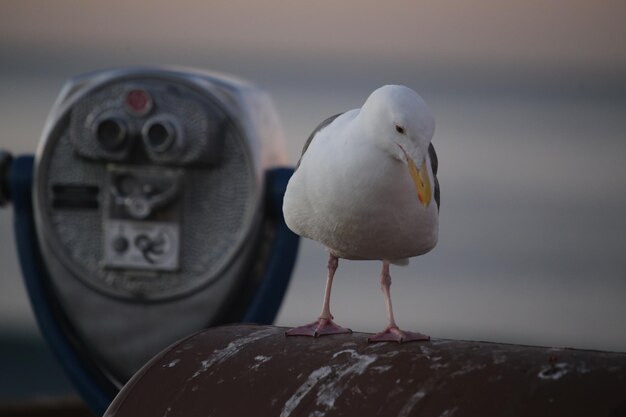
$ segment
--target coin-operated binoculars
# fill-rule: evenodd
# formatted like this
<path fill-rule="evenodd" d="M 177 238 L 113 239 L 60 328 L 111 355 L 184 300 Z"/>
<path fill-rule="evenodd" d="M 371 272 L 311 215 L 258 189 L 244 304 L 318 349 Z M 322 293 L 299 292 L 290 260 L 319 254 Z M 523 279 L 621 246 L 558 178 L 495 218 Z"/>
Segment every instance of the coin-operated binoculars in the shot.
<path fill-rule="evenodd" d="M 265 93 L 242 81 L 208 73 L 159 67 L 107 70 L 70 79 L 51 111 L 36 157 L 0 154 L 0 200 L 14 204 L 16 237 L 24 279 L 42 332 L 91 409 L 101 414 L 122 385 L 154 354 L 186 335 L 211 325 L 238 321 L 272 323 L 280 305 L 295 261 L 298 238 L 285 227 L 281 209 L 283 192 L 292 170 L 287 168 L 284 145 L 273 107 Z"/>

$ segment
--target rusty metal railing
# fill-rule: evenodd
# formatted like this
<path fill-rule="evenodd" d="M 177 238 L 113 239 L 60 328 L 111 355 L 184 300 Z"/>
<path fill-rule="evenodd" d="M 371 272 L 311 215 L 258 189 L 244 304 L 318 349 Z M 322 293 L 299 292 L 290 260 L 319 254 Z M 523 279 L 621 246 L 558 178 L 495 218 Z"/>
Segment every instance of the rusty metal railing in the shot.
<path fill-rule="evenodd" d="M 285 337 L 283 328 L 251 325 L 238 325 L 214 328 L 195 334 L 166 349 L 135 375 L 115 400 L 105 415 L 113 417 L 168 416 L 277 416 L 284 417 L 307 416 L 435 416 L 439 417 L 538 416 L 626 416 L 626 354 L 513 345 L 470 341 L 438 340 L 400 344 L 367 344 L 367 334 L 358 333 L 317 338 Z"/>

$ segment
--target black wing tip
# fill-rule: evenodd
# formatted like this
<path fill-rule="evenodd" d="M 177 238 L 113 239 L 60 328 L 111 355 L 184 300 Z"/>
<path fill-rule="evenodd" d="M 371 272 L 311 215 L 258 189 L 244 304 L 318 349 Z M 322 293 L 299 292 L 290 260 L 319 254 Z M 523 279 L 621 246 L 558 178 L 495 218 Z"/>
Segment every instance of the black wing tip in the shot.
<path fill-rule="evenodd" d="M 438 171 L 438 157 L 436 153 L 435 149 L 432 143 L 432 141 L 429 145 L 428 151 L 431 164 L 433 171 L 434 174 L 436 175 Z"/>
<path fill-rule="evenodd" d="M 440 187 L 438 179 L 436 175 L 438 171 L 438 166 L 439 164 L 437 155 L 434 147 L 431 142 L 429 145 L 428 151 L 432 169 L 433 171 L 435 185 L 434 196 L 437 205 L 438 211 L 440 208 Z"/>

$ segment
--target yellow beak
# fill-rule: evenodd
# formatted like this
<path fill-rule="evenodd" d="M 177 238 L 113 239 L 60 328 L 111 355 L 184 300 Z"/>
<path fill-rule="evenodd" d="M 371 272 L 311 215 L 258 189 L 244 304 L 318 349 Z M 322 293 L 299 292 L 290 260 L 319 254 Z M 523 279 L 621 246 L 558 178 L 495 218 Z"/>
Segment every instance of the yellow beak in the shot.
<path fill-rule="evenodd" d="M 427 170 L 427 164 L 425 160 L 422 163 L 420 168 L 418 169 L 412 159 L 407 157 L 408 167 L 412 178 L 414 183 L 415 183 L 420 203 L 425 207 L 428 207 L 432 198 L 432 189 L 430 181 Z"/>

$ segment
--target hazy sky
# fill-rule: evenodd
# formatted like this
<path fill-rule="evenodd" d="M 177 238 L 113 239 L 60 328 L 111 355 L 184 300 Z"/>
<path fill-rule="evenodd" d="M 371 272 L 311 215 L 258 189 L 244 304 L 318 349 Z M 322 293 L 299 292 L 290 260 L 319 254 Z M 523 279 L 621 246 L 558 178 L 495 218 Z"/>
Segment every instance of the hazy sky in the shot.
<path fill-rule="evenodd" d="M 194 48 L 201 54 L 203 49 L 259 50 L 272 54 L 319 55 L 328 58 L 334 56 L 366 56 L 381 59 L 392 57 L 397 61 L 418 59 L 425 64 L 432 60 L 454 64 L 555 66 L 566 69 L 575 66 L 618 70 L 626 67 L 626 24 L 626 3 L 621 0 L 529 0 L 521 1 L 479 0 L 453 2 L 432 0 L 348 1 L 295 1 L 273 0 L 257 2 L 234 0 L 212 2 L 191 0 L 130 2 L 117 0 L 102 2 L 68 1 L 4 1 L 0 5 L 0 44 L 26 43 L 39 45 L 94 46 L 109 44 L 121 48 L 149 47 L 154 48 Z"/>

